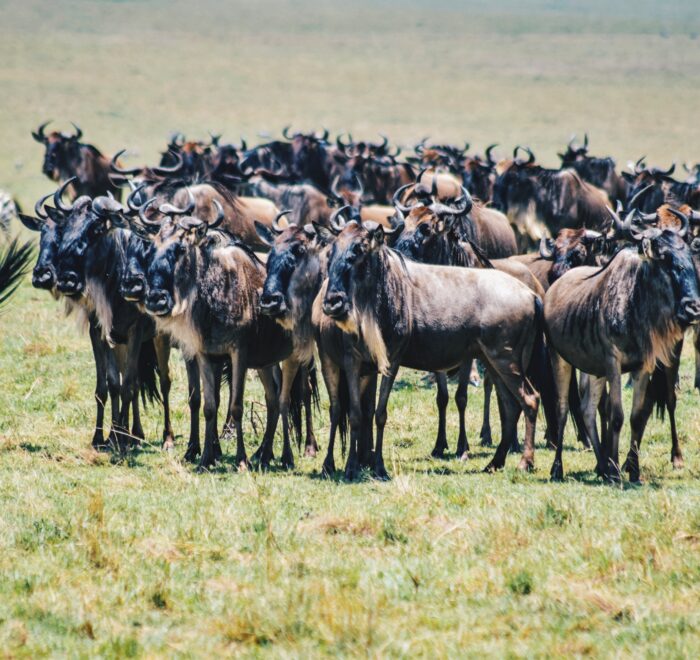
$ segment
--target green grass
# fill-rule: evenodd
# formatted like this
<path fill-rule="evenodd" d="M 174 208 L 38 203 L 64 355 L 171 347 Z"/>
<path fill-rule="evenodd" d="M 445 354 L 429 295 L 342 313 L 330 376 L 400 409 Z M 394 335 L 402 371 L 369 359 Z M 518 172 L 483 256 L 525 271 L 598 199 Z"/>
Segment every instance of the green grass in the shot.
<path fill-rule="evenodd" d="M 468 429 L 474 457 L 467 463 L 429 459 L 435 431 L 434 394 L 415 373 L 404 372 L 390 402 L 385 459 L 393 481 L 349 483 L 319 479 L 322 458 L 301 460 L 292 473 L 237 474 L 230 461 L 232 443 L 225 442 L 226 461 L 210 474 L 198 475 L 181 461 L 183 437 L 172 457 L 157 449 L 163 424 L 157 411 L 147 412 L 145 448 L 122 464 L 91 451 L 93 367 L 88 341 L 50 298 L 25 282 L 0 318 L 0 648 L 9 655 L 134 656 L 244 654 L 303 655 L 544 656 L 561 655 L 694 657 L 700 646 L 700 466 L 698 400 L 692 389 L 692 356 L 686 350 L 681 375 L 678 417 L 686 468 L 671 470 L 668 426 L 655 418 L 649 425 L 640 456 L 644 486 L 616 488 L 602 485 L 593 477 L 593 455 L 579 451 L 568 433 L 564 484 L 548 482 L 552 453 L 541 448 L 541 428 L 534 474 L 519 474 L 512 456 L 504 473 L 480 474 L 491 453 L 476 446 L 483 392 L 470 390 Z M 489 9 L 476 2 L 272 3 L 98 2 L 0 2 L 0 184 L 30 204 L 51 186 L 40 174 L 41 151 L 28 134 L 43 119 L 76 120 L 106 153 L 128 146 L 139 150 L 138 160 L 152 160 L 172 129 L 203 136 L 209 128 L 231 138 L 279 128 L 288 121 L 307 129 L 324 124 L 370 138 L 381 130 L 401 141 L 413 141 L 428 133 L 438 139 L 530 144 L 549 163 L 572 131 L 590 130 L 593 150 L 625 160 L 647 153 L 653 161 L 696 160 L 700 17 L 693 2 L 501 2 Z M 258 443 L 263 396 L 259 383 L 251 377 L 247 389 L 246 430 L 249 451 Z M 184 367 L 173 357 L 176 433 L 187 434 Z M 325 401 L 316 420 L 318 438 L 325 447 L 328 425 Z M 454 449 L 458 420 L 450 407 L 449 442 Z"/>

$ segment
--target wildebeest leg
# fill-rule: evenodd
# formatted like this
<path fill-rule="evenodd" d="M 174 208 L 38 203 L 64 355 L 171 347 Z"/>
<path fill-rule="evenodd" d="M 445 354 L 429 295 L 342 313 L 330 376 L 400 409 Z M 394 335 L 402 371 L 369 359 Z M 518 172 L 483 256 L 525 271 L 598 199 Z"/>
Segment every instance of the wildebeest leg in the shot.
<path fill-rule="evenodd" d="M 358 457 L 360 466 L 372 468 L 374 464 L 374 425 L 376 406 L 377 383 L 378 379 L 376 373 L 371 375 L 362 377 L 360 381 L 361 408 L 362 410 L 361 427 L 361 431 L 358 443 Z"/>
<path fill-rule="evenodd" d="M 684 459 L 680 447 L 676 424 L 675 411 L 677 403 L 676 384 L 678 380 L 678 373 L 680 366 L 680 360 L 681 350 L 678 350 L 670 367 L 664 368 L 664 374 L 666 378 L 667 396 L 666 405 L 669 416 L 669 420 L 671 428 L 672 444 L 671 462 L 675 469 L 681 469 L 684 465 Z"/>
<path fill-rule="evenodd" d="M 319 353 L 322 374 L 329 398 L 330 408 L 330 429 L 328 446 L 322 469 L 323 474 L 330 476 L 335 472 L 334 451 L 334 443 L 340 420 L 341 413 L 340 390 L 340 379 L 344 377 L 339 367 L 321 351 Z"/>
<path fill-rule="evenodd" d="M 142 346 L 143 330 L 138 323 L 129 329 L 120 392 L 121 405 L 118 432 L 118 441 L 120 452 L 124 454 L 131 439 L 128 432 L 129 426 L 129 413 L 132 402 L 137 392 L 137 381 L 139 354 Z"/>
<path fill-rule="evenodd" d="M 360 389 L 360 365 L 358 361 L 347 355 L 344 358 L 344 369 L 347 380 L 349 400 L 349 418 L 351 430 L 350 437 L 350 445 L 345 470 L 345 478 L 351 481 L 356 479 L 360 470 L 359 453 L 359 446 L 362 433 L 362 399 Z"/>
<path fill-rule="evenodd" d="M 202 388 L 204 399 L 204 407 L 205 429 L 204 448 L 200 458 L 199 466 L 200 470 L 208 468 L 214 465 L 216 458 L 214 447 L 218 434 L 217 424 L 218 402 L 218 397 L 216 393 L 216 365 L 209 356 L 200 354 L 197 358 L 202 384 Z"/>
<path fill-rule="evenodd" d="M 446 411 L 449 400 L 447 377 L 446 372 L 435 372 L 436 391 L 436 402 L 438 410 L 438 426 L 437 437 L 431 455 L 436 458 L 442 458 L 448 449 L 446 434 Z"/>
<path fill-rule="evenodd" d="M 639 481 L 639 463 L 638 456 L 640 443 L 649 417 L 653 408 L 653 398 L 650 385 L 650 374 L 640 371 L 633 373 L 634 388 L 632 410 L 630 418 L 631 433 L 630 442 L 630 447 L 625 464 L 625 468 L 628 472 L 630 481 L 635 483 Z"/>
<path fill-rule="evenodd" d="M 586 434 L 591 441 L 596 458 L 596 473 L 600 476 L 604 476 L 605 467 L 607 463 L 605 448 L 598 433 L 596 421 L 597 413 L 601 406 L 601 401 L 605 392 L 606 382 L 605 378 L 596 377 L 581 373 L 580 380 L 580 385 L 582 394 L 581 403 L 581 407 Z"/>
<path fill-rule="evenodd" d="M 145 436 L 142 425 L 141 419 L 139 397 L 138 387 L 136 387 L 131 407 L 132 413 L 131 435 L 130 437 L 132 444 L 136 445 L 140 444 L 140 441 L 144 440 Z"/>
<path fill-rule="evenodd" d="M 490 447 L 493 445 L 490 422 L 490 405 L 493 388 L 493 383 L 490 375 L 487 371 L 483 378 L 484 398 L 483 418 L 482 427 L 480 432 L 481 446 Z"/>
<path fill-rule="evenodd" d="M 556 385 L 557 397 L 557 434 L 555 446 L 556 450 L 555 457 L 550 472 L 550 478 L 554 481 L 560 481 L 564 478 L 562 450 L 563 452 L 563 439 L 565 428 L 565 424 L 569 409 L 569 389 L 572 376 L 572 366 L 564 360 L 552 349 L 550 349 L 550 359 Z"/>
<path fill-rule="evenodd" d="M 261 446 L 272 447 L 277 426 L 280 415 L 280 397 L 279 382 L 274 373 L 277 365 L 257 370 L 258 375 L 264 388 L 267 414 L 264 434 Z M 288 433 L 281 460 L 283 469 L 292 469 L 294 465 L 294 459 Z M 289 394 L 298 364 L 293 366 L 289 373 L 285 374 L 283 369 L 282 387 L 285 387 L 285 378 L 292 376 L 287 386 L 287 411 L 289 406 Z M 237 463 L 242 467 L 247 465 L 244 447 L 238 447 L 237 454 Z M 235 421 L 235 410 L 231 412 L 231 416 Z"/>
<path fill-rule="evenodd" d="M 100 339 L 104 353 L 107 372 L 107 383 L 111 408 L 111 427 L 108 439 L 108 443 L 112 448 L 116 450 L 118 443 L 118 436 L 117 432 L 119 424 L 119 398 L 121 378 L 116 356 L 115 351 L 102 339 Z"/>
<path fill-rule="evenodd" d="M 306 428 L 304 457 L 315 457 L 318 451 L 318 447 L 313 428 L 313 392 L 311 382 L 311 365 L 306 365 L 301 367 L 302 371 L 303 395 L 303 399 Z"/>
<path fill-rule="evenodd" d="M 220 360 L 217 360 L 214 365 L 215 398 L 217 414 L 220 408 L 221 396 L 221 388 L 223 376 L 224 365 L 224 361 Z M 218 460 L 223 454 L 220 442 L 221 439 L 219 434 L 217 434 L 213 442 L 214 459 Z M 227 406 L 227 416 L 221 433 L 225 433 L 227 428 L 230 427 L 230 408 Z M 231 402 L 231 398 L 229 398 L 229 407 Z"/>
<path fill-rule="evenodd" d="M 231 353 L 231 403 L 229 414 L 235 428 L 237 447 L 235 461 L 240 471 L 249 468 L 244 442 L 242 426 L 245 382 L 247 367 L 247 355 L 240 349 Z M 265 395 L 268 410 L 266 432 L 267 433 L 270 426 L 271 414 L 273 415 L 275 423 L 279 415 L 278 400 L 278 394 L 273 381 L 272 388 L 274 395 L 270 391 L 270 381 L 273 377 L 271 368 L 258 371 L 265 388 Z M 274 426 L 270 431 L 274 437 Z"/>
<path fill-rule="evenodd" d="M 96 405 L 97 409 L 96 414 L 95 429 L 92 441 L 93 448 L 100 450 L 105 448 L 106 444 L 104 438 L 104 411 L 108 392 L 107 381 L 107 357 L 105 353 L 105 346 L 101 339 L 101 329 L 91 322 L 89 328 L 89 332 L 95 364 L 96 373 L 95 396 Z"/>
<path fill-rule="evenodd" d="M 189 462 L 194 462 L 200 454 L 199 423 L 199 413 L 201 402 L 201 395 L 200 372 L 197 360 L 192 358 L 185 358 L 185 365 L 187 374 L 188 388 L 188 402 L 190 413 L 190 434 L 187 448 L 184 459 Z"/>
<path fill-rule="evenodd" d="M 294 468 L 294 463 L 289 430 L 289 415 L 290 395 L 293 382 L 300 364 L 291 358 L 282 363 L 280 384 L 271 371 L 275 391 L 279 391 L 278 404 L 283 426 L 283 446 L 282 463 L 284 468 Z M 273 455 L 274 432 L 268 435 L 270 407 L 267 406 L 268 420 L 263 438 L 258 448 L 251 457 L 251 462 L 263 469 L 269 468 Z M 258 370 L 261 380 L 263 379 L 262 370 Z M 266 391 L 266 401 L 267 399 L 267 388 Z"/>
<path fill-rule="evenodd" d="M 387 418 L 387 407 L 388 401 L 399 366 L 398 361 L 391 365 L 387 374 L 383 376 L 382 375 L 375 417 L 376 418 L 377 432 L 374 461 L 373 472 L 374 476 L 379 479 L 386 480 L 390 478 L 385 468 L 383 458 L 383 443 L 384 431 Z"/>
<path fill-rule="evenodd" d="M 520 408 L 516 399 L 500 378 L 494 376 L 493 380 L 497 393 L 497 399 L 501 423 L 502 435 L 494 456 L 487 466 L 484 468 L 484 472 L 493 472 L 503 468 L 505 464 L 506 458 L 514 436 L 517 436 L 517 423 L 520 413 Z"/>
<path fill-rule="evenodd" d="M 624 422 L 624 412 L 622 402 L 622 393 L 621 370 L 619 361 L 613 357 L 609 359 L 606 369 L 606 375 L 609 385 L 609 406 L 610 414 L 608 418 L 609 427 L 608 434 L 610 439 L 606 476 L 608 480 L 617 482 L 621 480 L 619 457 L 619 438 L 621 429 Z"/>
<path fill-rule="evenodd" d="M 471 381 L 471 371 L 472 365 L 476 364 L 476 360 L 468 360 L 460 367 L 458 379 L 458 384 L 455 396 L 455 401 L 458 409 L 459 423 L 459 432 L 457 444 L 456 457 L 463 461 L 469 459 L 469 445 L 466 432 L 466 420 L 465 420 L 468 395 L 468 387 Z"/>
<path fill-rule="evenodd" d="M 163 405 L 164 418 L 163 441 L 162 448 L 166 450 L 174 450 L 175 440 L 171 422 L 169 395 L 171 387 L 171 378 L 169 370 L 169 360 L 171 347 L 170 342 L 164 335 L 156 335 L 154 342 L 159 373 L 159 380 Z"/>

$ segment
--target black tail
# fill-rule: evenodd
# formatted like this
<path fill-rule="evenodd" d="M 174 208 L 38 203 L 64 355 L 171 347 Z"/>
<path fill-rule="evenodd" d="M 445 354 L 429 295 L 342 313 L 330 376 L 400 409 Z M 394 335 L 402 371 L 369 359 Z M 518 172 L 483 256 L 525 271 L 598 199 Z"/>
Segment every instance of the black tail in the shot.
<path fill-rule="evenodd" d="M 657 417 L 663 420 L 665 417 L 666 407 L 668 396 L 668 384 L 664 368 L 663 366 L 657 363 L 650 382 L 649 387 L 653 402 L 656 406 Z"/>
<path fill-rule="evenodd" d="M 554 438 L 558 436 L 557 394 L 555 381 L 548 350 L 545 342 L 543 308 L 543 304 L 539 297 L 535 297 L 535 319 L 536 335 L 530 363 L 527 372 L 527 376 L 533 385 L 539 392 L 544 411 L 547 426 Z"/>
<path fill-rule="evenodd" d="M 33 256 L 33 249 L 30 241 L 19 246 L 16 238 L 12 240 L 5 252 L 0 258 L 0 305 L 6 302 L 18 287 L 21 280 L 28 270 L 29 263 Z"/>
<path fill-rule="evenodd" d="M 569 404 L 570 414 L 576 430 L 578 441 L 587 446 L 589 444 L 581 406 L 581 401 L 576 370 L 572 370 L 572 375 L 569 388 Z"/>
<path fill-rule="evenodd" d="M 304 381 L 307 375 L 307 371 L 304 367 L 300 367 L 297 372 L 293 381 L 290 393 L 289 410 L 290 419 L 293 432 L 296 438 L 298 450 L 301 451 L 301 445 L 303 418 L 303 408 L 306 385 Z"/>
<path fill-rule="evenodd" d="M 339 381 L 339 389 L 338 394 L 340 411 L 338 425 L 338 430 L 340 435 L 342 455 L 345 456 L 346 450 L 349 421 L 349 413 L 350 401 L 348 385 L 345 371 L 341 369 Z"/>
<path fill-rule="evenodd" d="M 160 402 L 161 398 L 157 383 L 158 371 L 157 359 L 154 341 L 150 339 L 141 344 L 138 360 L 138 368 L 139 388 L 144 406 L 155 401 Z"/>

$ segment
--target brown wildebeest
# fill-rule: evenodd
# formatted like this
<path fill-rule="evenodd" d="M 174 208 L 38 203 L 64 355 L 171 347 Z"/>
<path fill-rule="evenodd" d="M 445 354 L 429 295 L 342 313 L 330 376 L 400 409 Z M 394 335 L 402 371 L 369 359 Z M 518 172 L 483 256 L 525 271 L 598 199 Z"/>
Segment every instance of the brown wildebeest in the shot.
<path fill-rule="evenodd" d="M 616 229 L 631 236 L 635 247 L 622 249 L 602 268 L 584 266 L 570 270 L 552 285 L 545 296 L 545 320 L 550 347 L 553 352 L 559 402 L 559 421 L 556 456 L 551 471 L 552 479 L 563 479 L 562 439 L 572 367 L 592 375 L 590 406 L 585 406 L 585 422 L 596 453 L 598 472 L 610 480 L 620 480 L 619 437 L 624 418 L 621 395 L 621 373 L 633 372 L 634 396 L 631 418 L 631 441 L 626 463 L 631 481 L 639 481 L 638 447 L 654 401 L 649 386 L 657 361 L 670 366 L 673 351 L 688 326 L 700 321 L 700 289 L 690 250 L 684 241 L 687 223 L 679 231 L 648 229 L 640 232 L 632 228 L 632 211 L 624 223 L 613 213 Z M 595 412 L 606 381 L 609 387 L 607 436 L 601 448 L 595 422 Z"/>
<path fill-rule="evenodd" d="M 506 214 L 517 231 L 520 251 L 524 252 L 529 248 L 539 245 L 541 238 L 550 235 L 556 236 L 561 228 L 585 228 L 603 231 L 610 225 L 608 213 L 609 200 L 605 192 L 582 180 L 578 174 L 571 170 L 550 170 L 536 165 L 534 155 L 527 149 L 529 159 L 523 160 L 517 157 L 519 147 L 515 148 L 513 158 L 499 163 L 496 169 L 497 175 L 493 190 L 492 202 L 494 207 Z"/>
<path fill-rule="evenodd" d="M 488 472 L 502 467 L 516 432 L 521 409 L 526 416 L 525 450 L 519 466 L 526 470 L 534 465 L 534 432 L 540 396 L 525 376 L 527 372 L 538 382 L 531 367 L 544 366 L 541 302 L 529 289 L 506 274 L 493 270 L 466 269 L 429 265 L 408 261 L 385 245 L 387 233 L 381 225 L 349 223 L 338 235 L 330 254 L 328 277 L 322 304 L 323 310 L 344 332 L 347 340 L 345 359 L 350 395 L 351 444 L 346 467 L 346 477 L 353 479 L 357 475 L 361 412 L 359 384 L 361 364 L 369 360 L 382 375 L 376 414 L 377 431 L 373 472 L 379 478 L 387 478 L 383 460 L 383 437 L 387 414 L 387 402 L 399 366 L 434 372 L 452 370 L 479 355 L 495 377 L 502 409 L 503 435 L 495 456 L 487 467 Z M 391 233 L 398 234 L 404 226 L 400 224 Z"/>
<path fill-rule="evenodd" d="M 115 197 L 120 198 L 121 190 L 111 179 L 110 160 L 106 157 L 93 145 L 81 143 L 82 130 L 74 123 L 75 133 L 71 134 L 53 131 L 46 136 L 45 129 L 50 122 L 45 122 L 31 133 L 34 140 L 44 145 L 45 149 L 42 171 L 52 181 L 62 184 L 71 179 L 70 194 L 73 200 L 83 195 L 95 197 L 111 192 Z"/>
<path fill-rule="evenodd" d="M 658 168 L 649 168 L 644 165 L 642 157 L 634 164 L 634 174 L 625 172 L 622 174 L 629 183 L 628 198 L 625 204 L 625 208 L 630 211 L 635 208 L 644 213 L 654 213 L 661 206 L 666 203 L 676 206 L 686 204 L 695 209 L 700 209 L 700 185 L 696 183 L 680 182 L 672 178 L 675 168 L 675 163 L 665 170 Z"/>

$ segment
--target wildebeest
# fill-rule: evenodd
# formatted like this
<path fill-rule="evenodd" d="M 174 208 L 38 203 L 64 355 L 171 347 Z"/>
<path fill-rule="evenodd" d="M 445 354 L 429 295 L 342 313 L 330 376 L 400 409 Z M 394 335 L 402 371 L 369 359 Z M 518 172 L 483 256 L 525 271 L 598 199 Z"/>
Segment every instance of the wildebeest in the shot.
<path fill-rule="evenodd" d="M 634 174 L 624 172 L 623 175 L 629 182 L 628 198 L 624 207 L 629 210 L 636 209 L 645 213 L 652 213 L 666 202 L 675 206 L 686 204 L 695 209 L 700 208 L 700 186 L 696 183 L 680 182 L 672 178 L 675 168 L 675 163 L 665 170 L 657 168 L 648 168 L 644 166 L 643 159 L 639 159 L 634 166 Z"/>
<path fill-rule="evenodd" d="M 373 473 L 382 479 L 387 476 L 383 458 L 383 440 L 387 403 L 399 366 L 435 372 L 453 370 L 478 355 L 493 373 L 501 402 L 503 433 L 498 449 L 487 470 L 501 468 L 515 436 L 520 410 L 526 414 L 525 450 L 519 467 L 530 468 L 534 461 L 534 435 L 539 396 L 526 377 L 534 363 L 540 365 L 545 359 L 541 350 L 541 301 L 526 287 L 506 274 L 493 270 L 479 270 L 427 265 L 406 260 L 384 244 L 388 233 L 381 225 L 348 223 L 335 240 L 330 256 L 328 278 L 322 301 L 323 310 L 346 335 L 345 363 L 350 391 L 351 442 L 345 476 L 352 478 L 357 474 L 361 415 L 359 383 L 362 362 L 373 363 L 382 376 L 376 412 L 377 429 Z M 400 223 L 391 233 L 401 233 Z"/>
<path fill-rule="evenodd" d="M 570 168 L 575 170 L 583 180 L 606 192 L 610 200 L 624 203 L 627 198 L 627 182 L 616 170 L 616 163 L 611 157 L 592 157 L 588 155 L 588 135 L 586 134 L 582 145 L 575 145 L 575 135 L 568 143 L 566 152 L 558 154 L 562 162 L 562 169 Z"/>
<path fill-rule="evenodd" d="M 496 169 L 497 177 L 494 184 L 492 200 L 494 207 L 505 213 L 517 230 L 520 251 L 539 245 L 541 238 L 549 234 L 554 236 L 563 228 L 579 228 L 583 227 L 600 231 L 606 229 L 610 223 L 607 211 L 609 201 L 605 192 L 582 180 L 578 174 L 571 170 L 552 170 L 536 165 L 533 153 L 526 149 L 529 156 L 526 161 L 517 157 L 517 146 L 511 159 L 499 163 Z"/>
<path fill-rule="evenodd" d="M 199 468 L 210 467 L 217 458 L 216 445 L 218 441 L 217 416 L 219 401 L 218 363 L 223 357 L 231 360 L 231 392 L 229 412 L 237 438 L 236 462 L 241 468 L 248 465 L 242 433 L 243 397 L 246 371 L 250 368 L 257 369 L 265 391 L 267 421 L 261 448 L 271 443 L 279 417 L 279 402 L 273 367 L 288 357 L 293 349 L 291 339 L 273 319 L 260 314 L 258 300 L 265 278 L 264 266 L 247 245 L 231 235 L 216 228 L 224 219 L 220 212 L 210 225 L 206 221 L 188 215 L 188 211 L 167 206 L 160 209 L 162 213 L 177 216 L 177 220 L 155 237 L 155 249 L 147 274 L 146 311 L 155 318 L 159 330 L 169 333 L 177 342 L 186 357 L 196 357 L 199 366 L 204 394 L 205 440 Z M 290 457 L 285 451 L 283 460 L 288 466 Z"/>
<path fill-rule="evenodd" d="M 46 135 L 45 130 L 49 122 L 44 122 L 32 133 L 33 139 L 46 147 L 41 171 L 52 181 L 62 184 L 71 179 L 69 190 L 72 200 L 84 195 L 95 197 L 110 192 L 118 198 L 121 194 L 121 190 L 110 178 L 110 160 L 106 157 L 93 145 L 80 142 L 83 134 L 80 128 L 74 123 L 75 132 L 71 134 L 55 131 Z"/>
<path fill-rule="evenodd" d="M 638 447 L 654 401 L 649 388 L 650 378 L 658 361 L 668 366 L 672 360 L 672 352 L 688 326 L 700 321 L 700 289 L 690 250 L 684 241 L 687 224 L 678 231 L 654 228 L 638 231 L 631 225 L 634 212 L 630 212 L 624 224 L 614 215 L 615 226 L 633 240 L 635 247 L 622 249 L 602 268 L 584 266 L 570 270 L 552 285 L 545 296 L 545 320 L 550 347 L 559 357 L 555 359 L 559 410 L 557 451 L 551 472 L 552 479 L 563 479 L 562 452 L 562 437 L 572 367 L 593 375 L 591 400 L 584 413 L 588 433 L 593 443 L 600 473 L 610 480 L 619 480 L 619 436 L 624 418 L 621 395 L 621 373 L 633 372 L 634 398 L 631 416 L 631 441 L 626 463 L 631 481 L 639 481 Z M 595 423 L 595 410 L 605 382 L 609 385 L 607 436 L 601 448 Z"/>

